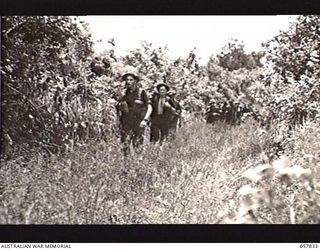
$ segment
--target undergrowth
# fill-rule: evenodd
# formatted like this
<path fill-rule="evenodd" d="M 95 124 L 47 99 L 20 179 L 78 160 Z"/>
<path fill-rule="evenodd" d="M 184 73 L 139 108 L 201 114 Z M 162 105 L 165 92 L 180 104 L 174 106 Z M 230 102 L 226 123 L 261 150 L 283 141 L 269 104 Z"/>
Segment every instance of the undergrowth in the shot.
<path fill-rule="evenodd" d="M 128 157 L 123 156 L 120 143 L 116 135 L 87 143 L 75 145 L 73 149 L 63 154 L 47 155 L 39 150 L 27 158 L 17 157 L 2 161 L 0 172 L 0 197 L 2 201 L 0 209 L 0 224 L 130 224 L 153 223 L 290 223 L 290 205 L 293 201 L 288 189 L 281 189 L 281 180 L 275 174 L 270 181 L 266 177 L 263 185 L 251 180 L 255 175 L 246 177 L 246 173 L 263 164 L 270 164 L 269 149 L 270 133 L 260 128 L 255 122 L 250 120 L 239 126 L 227 126 L 221 122 L 211 126 L 199 120 L 190 122 L 179 129 L 175 138 L 162 144 L 152 144 L 146 141 L 140 154 L 135 153 L 133 149 Z M 297 139 L 292 141 L 293 145 L 289 146 L 292 160 L 307 168 L 312 162 L 314 170 L 319 164 L 319 154 L 316 150 L 318 141 L 314 138 L 319 135 L 319 130 L 310 125 L 313 129 L 307 127 L 296 132 Z M 270 188 L 274 193 L 274 200 L 283 202 L 270 208 L 264 200 L 252 209 L 253 203 L 243 198 L 247 195 L 257 198 L 258 193 L 243 192 L 250 184 L 262 190 L 259 194 L 268 194 Z M 303 219 L 294 222 L 314 222 L 316 219 L 308 219 L 316 207 L 309 211 L 304 208 L 295 208 L 294 213 L 304 213 Z M 304 147 L 305 134 L 309 134 L 310 145 Z M 289 197 L 287 203 L 280 197 Z M 297 201 L 297 206 L 303 206 L 303 202 Z M 318 178 L 318 171 L 314 178 Z"/>

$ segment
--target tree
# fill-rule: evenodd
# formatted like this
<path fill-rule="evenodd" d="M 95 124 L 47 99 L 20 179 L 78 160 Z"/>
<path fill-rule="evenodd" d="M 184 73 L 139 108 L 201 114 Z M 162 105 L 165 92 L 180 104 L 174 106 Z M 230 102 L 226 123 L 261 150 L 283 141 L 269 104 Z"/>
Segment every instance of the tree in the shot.
<path fill-rule="evenodd" d="M 260 58 L 262 57 L 262 53 L 257 53 L 253 52 L 249 54 L 246 54 L 244 50 L 244 46 L 243 42 L 239 41 L 236 39 L 231 39 L 222 49 L 222 50 L 217 56 L 219 66 L 220 66 L 230 71 L 237 70 L 241 68 L 252 69 L 263 66 L 261 65 Z"/>
<path fill-rule="evenodd" d="M 26 143 L 30 146 L 59 144 L 63 138 L 63 130 L 59 130 L 63 126 L 59 112 L 66 98 L 66 89 L 76 87 L 83 78 L 84 66 L 87 56 L 91 54 L 91 38 L 79 26 L 77 18 L 40 16 L 11 16 L 2 18 L 2 42 L 1 46 L 2 55 L 1 62 L 3 66 L 1 72 L 3 85 L 2 92 L 2 110 L 3 117 L 1 138 L 10 144 L 18 145 Z"/>
<path fill-rule="evenodd" d="M 284 122 L 290 127 L 296 125 L 303 124 L 305 120 L 319 117 L 320 85 L 319 86 L 320 69 L 319 65 L 320 57 L 320 16 L 299 16 L 296 20 L 292 22 L 290 27 L 287 31 L 283 31 L 265 44 L 266 56 L 267 61 L 265 82 L 269 87 L 270 95 L 266 98 L 265 103 L 269 108 L 272 117 L 278 121 Z"/>

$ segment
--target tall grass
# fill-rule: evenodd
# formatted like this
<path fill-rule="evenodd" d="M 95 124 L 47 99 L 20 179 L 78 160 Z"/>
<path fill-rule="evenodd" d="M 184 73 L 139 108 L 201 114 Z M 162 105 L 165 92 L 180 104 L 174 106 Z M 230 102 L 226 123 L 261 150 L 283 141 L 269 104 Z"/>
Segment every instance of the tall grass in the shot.
<path fill-rule="evenodd" d="M 30 161 L 20 157 L 2 162 L 0 173 L 0 197 L 2 201 L 0 209 L 0 222 L 12 224 L 124 224 L 151 223 L 225 223 L 225 219 L 236 212 L 240 202 L 236 192 L 249 181 L 241 176 L 245 171 L 267 160 L 266 153 L 268 149 L 268 133 L 260 129 L 258 125 L 250 120 L 239 126 L 234 127 L 223 124 L 208 125 L 196 119 L 179 129 L 174 139 L 161 144 L 152 144 L 146 141 L 139 155 L 132 150 L 128 157 L 123 156 L 119 139 L 114 135 L 99 141 L 75 146 L 73 150 L 62 155 L 45 156 L 40 151 L 34 153 Z"/>

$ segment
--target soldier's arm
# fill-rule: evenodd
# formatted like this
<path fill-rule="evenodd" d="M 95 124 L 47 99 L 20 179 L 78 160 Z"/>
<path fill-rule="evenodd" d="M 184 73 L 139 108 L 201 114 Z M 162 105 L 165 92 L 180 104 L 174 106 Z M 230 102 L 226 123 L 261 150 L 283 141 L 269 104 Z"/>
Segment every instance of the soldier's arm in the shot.
<path fill-rule="evenodd" d="M 115 107 L 118 114 L 120 114 L 121 110 L 121 101 L 118 100 L 116 103 Z"/>
<path fill-rule="evenodd" d="M 150 97 L 149 98 L 146 92 L 143 93 L 145 93 L 145 97 L 144 98 L 145 102 L 147 105 L 147 109 L 144 119 L 144 121 L 149 121 L 150 119 L 150 117 L 153 111 L 152 101 L 154 97 L 153 95 Z"/>
<path fill-rule="evenodd" d="M 178 103 L 171 98 L 170 98 L 168 102 L 170 105 L 171 110 L 174 112 L 180 113 L 181 111 L 181 106 L 178 104 L 180 103 Z"/>
<path fill-rule="evenodd" d="M 176 110 L 178 110 L 180 113 L 182 108 L 181 106 L 178 102 L 174 101 L 175 102 L 175 106 Z"/>
<path fill-rule="evenodd" d="M 118 115 L 125 113 L 128 113 L 128 108 L 125 98 L 125 93 L 121 93 L 121 96 L 116 99 L 118 99 L 116 104 L 116 108 Z"/>
<path fill-rule="evenodd" d="M 147 108 L 146 115 L 145 113 L 144 121 L 149 121 L 150 119 L 151 113 L 152 115 L 153 108 L 151 104 L 152 103 L 148 103 Z"/>
<path fill-rule="evenodd" d="M 144 127 L 148 124 L 147 123 L 150 119 L 153 109 L 152 103 L 151 99 L 153 98 L 150 99 L 145 91 L 143 91 L 142 94 L 142 98 L 143 102 L 147 105 L 147 110 L 143 120 L 141 121 L 140 126 L 140 127 Z"/>

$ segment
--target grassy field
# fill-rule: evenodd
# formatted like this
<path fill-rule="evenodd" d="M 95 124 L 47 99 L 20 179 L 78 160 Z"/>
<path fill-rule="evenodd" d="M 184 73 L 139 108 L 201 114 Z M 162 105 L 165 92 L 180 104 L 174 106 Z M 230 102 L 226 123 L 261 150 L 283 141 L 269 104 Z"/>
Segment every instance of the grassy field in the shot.
<path fill-rule="evenodd" d="M 126 224 L 149 223 L 319 223 L 320 206 L 319 191 L 319 153 L 320 129 L 314 124 L 310 124 L 296 131 L 292 139 L 285 148 L 285 153 L 290 154 L 288 158 L 281 158 L 273 164 L 270 157 L 272 150 L 270 132 L 262 129 L 254 122 L 249 120 L 240 126 L 230 126 L 220 123 L 213 126 L 200 121 L 193 121 L 180 128 L 175 139 L 162 145 L 145 143 L 142 154 L 132 153 L 128 158 L 123 157 L 118 138 L 114 136 L 95 142 L 75 146 L 73 150 L 64 154 L 47 156 L 40 151 L 34 152 L 26 158 L 21 155 L 2 162 L 0 172 L 0 198 L 2 202 L 0 209 L 0 224 Z M 285 168 L 290 166 L 290 173 L 285 180 L 283 171 L 274 172 L 265 171 L 280 165 Z M 293 173 L 295 164 L 299 164 L 303 171 L 299 174 Z M 258 181 L 253 178 L 259 176 Z"/>

